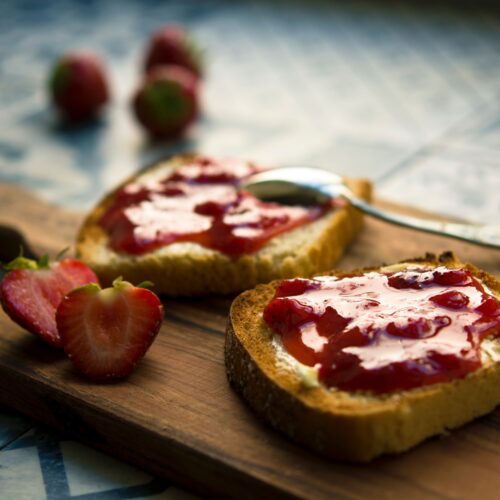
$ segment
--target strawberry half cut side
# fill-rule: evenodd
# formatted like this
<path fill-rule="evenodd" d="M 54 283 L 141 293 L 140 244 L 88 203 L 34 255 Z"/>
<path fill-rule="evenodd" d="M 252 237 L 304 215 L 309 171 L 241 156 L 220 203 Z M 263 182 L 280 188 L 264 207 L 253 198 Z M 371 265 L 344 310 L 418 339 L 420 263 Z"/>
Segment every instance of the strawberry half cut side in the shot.
<path fill-rule="evenodd" d="M 151 291 L 140 286 L 135 286 L 118 278 L 110 288 L 102 289 L 97 285 L 92 284 L 75 290 L 65 297 L 57 310 L 56 319 L 64 350 L 78 371 L 91 380 L 102 381 L 119 379 L 128 375 L 150 347 L 160 328 L 163 317 L 163 307 L 158 297 Z"/>
<path fill-rule="evenodd" d="M 73 289 L 91 283 L 97 283 L 98 279 L 94 272 L 80 260 L 67 258 L 57 262 L 50 263 L 45 255 L 38 262 L 21 256 L 5 266 L 8 272 L 0 283 L 0 301 L 4 310 L 9 317 L 23 328 L 36 335 L 49 345 L 56 347 L 62 346 L 57 329 L 55 317 L 56 310 L 64 296 Z"/>

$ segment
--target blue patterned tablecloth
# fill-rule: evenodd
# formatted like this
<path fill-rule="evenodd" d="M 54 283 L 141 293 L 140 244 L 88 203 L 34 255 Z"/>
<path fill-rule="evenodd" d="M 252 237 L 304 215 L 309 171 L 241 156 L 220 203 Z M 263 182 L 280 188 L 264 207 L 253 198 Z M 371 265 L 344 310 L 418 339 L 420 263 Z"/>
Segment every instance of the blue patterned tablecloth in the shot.
<path fill-rule="evenodd" d="M 0 6 L 0 180 L 21 183 L 60 205 L 86 209 L 121 179 L 159 156 L 185 150 L 250 158 L 269 164 L 312 164 L 344 174 L 368 176 L 376 181 L 377 193 L 393 200 L 472 220 L 498 222 L 500 202 L 500 14 L 486 6 L 400 2 L 330 1 L 326 2 L 189 0 L 175 2 L 131 1 L 1 1 Z M 6 409 L 0 410 L 0 499 L 64 498 L 188 498 L 188 493 L 37 425 Z M 130 114 L 129 99 L 139 79 L 142 53 L 149 33 L 161 23 L 180 22 L 191 30 L 208 53 L 208 74 L 204 88 L 204 117 L 183 142 L 153 146 L 146 140 Z M 45 82 L 50 64 L 61 52 L 76 48 L 90 48 L 104 55 L 108 63 L 114 96 L 112 105 L 102 120 L 80 129 L 61 129 L 46 105 Z"/>

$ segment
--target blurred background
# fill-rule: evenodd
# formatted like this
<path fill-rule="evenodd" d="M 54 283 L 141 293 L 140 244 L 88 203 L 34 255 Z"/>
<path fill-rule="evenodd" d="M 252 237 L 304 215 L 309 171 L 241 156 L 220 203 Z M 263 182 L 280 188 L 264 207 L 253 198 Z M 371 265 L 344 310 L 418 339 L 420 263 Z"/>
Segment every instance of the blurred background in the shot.
<path fill-rule="evenodd" d="M 0 179 L 22 183 L 58 204 L 88 209 L 103 193 L 133 171 L 163 155 L 188 150 L 252 159 L 269 164 L 306 164 L 325 167 L 346 175 L 375 178 L 380 196 L 455 215 L 460 203 L 475 206 L 468 218 L 495 221 L 499 213 L 500 199 L 478 196 L 486 185 L 500 192 L 500 132 L 499 109 L 500 73 L 500 17 L 494 5 L 474 2 L 335 1 L 255 1 L 193 0 L 162 2 L 122 0 L 96 1 L 1 1 L 0 12 Z M 182 141 L 151 144 L 130 113 L 130 98 L 140 81 L 145 48 L 151 33 L 163 23 L 182 23 L 206 52 L 206 74 L 202 91 L 203 116 Z M 79 128 L 61 128 L 48 105 L 46 83 L 51 66 L 60 54 L 85 47 L 104 57 L 110 78 L 113 102 L 99 121 Z"/>
<path fill-rule="evenodd" d="M 57 204 L 85 211 L 119 181 L 159 157 L 184 150 L 257 160 L 267 165 L 304 164 L 323 167 L 347 175 L 375 179 L 377 196 L 433 211 L 478 221 L 498 223 L 500 202 L 500 12 L 493 2 L 329 1 L 239 1 L 219 0 L 139 1 L 127 0 L 35 1 L 0 0 L 0 181 L 17 182 Z M 0 497 L 18 498 L 188 498 L 184 493 L 161 481 L 46 429 L 8 410 L 0 409 Z M 144 54 L 151 33 L 161 25 L 175 22 L 184 26 L 206 52 L 206 69 L 202 91 L 202 116 L 181 140 L 151 142 L 134 118 L 129 102 L 141 79 Z M 51 66 L 61 54 L 85 48 L 100 54 L 106 63 L 113 100 L 101 118 L 78 127 L 63 127 L 49 106 L 46 85 Z"/>

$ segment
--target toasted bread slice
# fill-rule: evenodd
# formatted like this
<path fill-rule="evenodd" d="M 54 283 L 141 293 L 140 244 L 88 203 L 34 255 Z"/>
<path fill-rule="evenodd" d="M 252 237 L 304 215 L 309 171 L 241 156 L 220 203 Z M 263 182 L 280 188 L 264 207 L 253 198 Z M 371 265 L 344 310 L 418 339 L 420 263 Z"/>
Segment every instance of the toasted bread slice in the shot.
<path fill-rule="evenodd" d="M 500 402 L 500 345 L 497 339 L 492 341 L 485 357 L 486 344 L 482 349 L 483 366 L 465 377 L 451 382 L 424 386 L 409 390 L 379 395 L 367 392 L 349 392 L 327 387 L 311 376 L 311 368 L 286 359 L 280 356 L 279 348 L 273 340 L 274 335 L 262 318 L 263 310 L 272 298 L 279 282 L 261 285 L 238 296 L 233 302 L 228 323 L 225 348 L 225 362 L 228 379 L 258 415 L 294 440 L 332 458 L 363 462 L 368 461 L 381 454 L 403 452 L 429 437 L 459 426 L 493 410 Z M 495 296 L 500 297 L 500 282 L 493 277 L 468 264 L 463 264 L 449 252 L 437 257 L 429 253 L 425 258 L 407 260 L 400 267 L 410 263 L 434 267 L 441 265 L 452 267 L 467 267 Z M 380 270 L 379 268 L 352 271 L 349 276 Z M 342 273 L 332 272 L 328 274 L 343 277 Z"/>
<path fill-rule="evenodd" d="M 109 285 L 118 275 L 134 283 L 151 279 L 157 292 L 173 296 L 192 296 L 213 293 L 224 294 L 241 291 L 270 280 L 301 275 L 306 276 L 331 268 L 362 226 L 362 216 L 358 211 L 348 206 L 334 210 L 314 221 L 274 237 L 266 245 L 256 252 L 234 258 L 192 242 L 178 242 L 163 247 L 155 251 L 140 255 L 119 254 L 109 247 L 107 235 L 98 223 L 100 218 L 112 201 L 116 192 L 126 184 L 141 178 L 164 174 L 193 160 L 195 155 L 182 155 L 156 164 L 127 180 L 99 203 L 85 220 L 77 238 L 77 255 L 95 271 L 104 285 Z M 367 180 L 347 180 L 349 187 L 360 197 L 370 200 L 371 186 Z"/>

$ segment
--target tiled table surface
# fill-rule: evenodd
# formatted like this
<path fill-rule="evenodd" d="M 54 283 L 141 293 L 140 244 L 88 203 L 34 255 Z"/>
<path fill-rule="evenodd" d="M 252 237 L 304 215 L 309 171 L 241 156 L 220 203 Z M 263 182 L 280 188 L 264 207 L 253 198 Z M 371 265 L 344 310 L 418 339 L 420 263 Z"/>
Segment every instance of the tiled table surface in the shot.
<path fill-rule="evenodd" d="M 62 205 L 86 209 L 107 189 L 142 165 L 162 155 L 186 149 L 255 159 L 270 164 L 312 164 L 346 174 L 372 177 L 380 196 L 435 211 L 480 221 L 498 222 L 500 203 L 500 15 L 486 7 L 433 5 L 404 2 L 247 2 L 211 1 L 147 2 L 121 1 L 97 2 L 3 2 L 0 8 L 0 180 L 15 181 Z M 8 409 L 0 409 L 0 498 L 99 498 L 188 498 L 188 493 L 44 428 Z M 209 53 L 209 72 L 205 87 L 203 120 L 180 145 L 148 145 L 129 114 L 128 99 L 137 80 L 141 51 L 148 34 L 158 23 L 180 21 L 192 30 Z M 46 107 L 43 85 L 48 65 L 61 50 L 88 46 L 108 56 L 114 92 L 114 105 L 100 122 L 80 130 L 60 130 Z"/>

